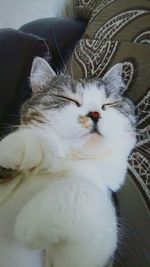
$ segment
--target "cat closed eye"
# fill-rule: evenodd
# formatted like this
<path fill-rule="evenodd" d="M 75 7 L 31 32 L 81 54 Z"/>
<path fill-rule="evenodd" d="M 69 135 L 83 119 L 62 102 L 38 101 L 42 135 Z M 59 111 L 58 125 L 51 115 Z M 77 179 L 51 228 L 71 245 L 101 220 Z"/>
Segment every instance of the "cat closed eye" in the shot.
<path fill-rule="evenodd" d="M 116 102 L 104 104 L 102 106 L 102 110 L 106 110 L 106 108 L 111 107 L 116 107 L 120 105 L 121 103 L 121 101 L 116 101 Z"/>
<path fill-rule="evenodd" d="M 76 100 L 66 96 L 60 95 L 55 95 L 55 96 L 65 100 L 70 101 L 74 103 L 79 107 L 82 105 Z"/>

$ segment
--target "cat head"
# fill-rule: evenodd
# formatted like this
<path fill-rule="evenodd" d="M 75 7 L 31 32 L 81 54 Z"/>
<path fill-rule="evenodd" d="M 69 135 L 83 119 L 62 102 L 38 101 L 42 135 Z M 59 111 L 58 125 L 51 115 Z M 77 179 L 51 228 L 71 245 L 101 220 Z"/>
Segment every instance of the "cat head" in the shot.
<path fill-rule="evenodd" d="M 127 135 L 134 132 L 135 123 L 134 106 L 130 100 L 122 95 L 125 89 L 125 85 L 122 78 L 123 65 L 120 63 L 114 66 L 100 79 L 93 79 L 85 81 L 81 80 L 77 81 L 63 74 L 57 75 L 43 58 L 36 57 L 33 62 L 30 79 L 33 93 L 31 98 L 22 106 L 22 124 L 31 124 L 49 127 L 59 136 L 75 144 L 75 140 L 83 139 L 90 135 L 91 136 L 95 134 L 113 142 L 118 141 L 124 142 Z"/>

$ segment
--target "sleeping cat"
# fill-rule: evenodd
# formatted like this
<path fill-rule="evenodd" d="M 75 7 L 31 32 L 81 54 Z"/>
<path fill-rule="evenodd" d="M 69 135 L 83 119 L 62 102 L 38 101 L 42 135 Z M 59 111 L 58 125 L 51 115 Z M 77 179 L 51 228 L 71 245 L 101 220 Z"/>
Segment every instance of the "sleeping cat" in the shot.
<path fill-rule="evenodd" d="M 42 267 L 43 250 L 49 250 L 51 255 L 51 263 L 53 267 L 104 267 L 115 252 L 117 245 L 117 220 L 110 192 L 119 190 L 124 182 L 128 157 L 136 142 L 134 107 L 130 100 L 123 96 L 125 86 L 122 80 L 122 64 L 117 64 L 108 71 L 102 79 L 83 81 L 77 81 L 62 74 L 56 75 L 49 65 L 44 59 L 36 57 L 33 62 L 31 73 L 31 85 L 33 93 L 31 98 L 24 103 L 21 112 L 21 127 L 3 139 L 0 143 L 0 158 L 1 174 L 0 195 L 0 267 Z"/>

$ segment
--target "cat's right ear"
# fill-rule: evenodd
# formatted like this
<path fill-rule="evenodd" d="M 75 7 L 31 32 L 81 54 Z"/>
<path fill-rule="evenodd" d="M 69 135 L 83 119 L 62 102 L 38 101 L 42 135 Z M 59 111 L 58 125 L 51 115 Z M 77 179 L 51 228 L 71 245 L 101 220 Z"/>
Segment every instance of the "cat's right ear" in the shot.
<path fill-rule="evenodd" d="M 54 76 L 56 76 L 55 72 L 52 69 L 46 60 L 40 57 L 35 57 L 32 64 L 30 79 L 31 83 L 31 87 L 33 92 L 37 92 L 43 90 L 45 88 L 47 88 L 48 84 Z"/>
<path fill-rule="evenodd" d="M 115 64 L 111 69 L 107 71 L 103 78 L 103 81 L 106 83 L 108 92 L 111 94 L 122 94 L 124 92 L 125 88 L 125 84 L 122 77 L 123 71 L 123 64 L 121 63 L 117 63 L 119 64 Z"/>

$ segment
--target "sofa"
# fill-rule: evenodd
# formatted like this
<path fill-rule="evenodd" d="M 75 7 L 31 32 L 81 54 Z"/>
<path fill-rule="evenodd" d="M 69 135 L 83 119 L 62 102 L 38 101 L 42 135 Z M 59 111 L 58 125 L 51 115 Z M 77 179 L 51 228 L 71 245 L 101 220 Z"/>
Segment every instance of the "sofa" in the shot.
<path fill-rule="evenodd" d="M 0 29 L 0 88 L 1 92 L 0 103 L 0 136 L 3 137 L 19 125 L 19 113 L 21 105 L 31 94 L 28 77 L 30 72 L 32 61 L 35 56 L 41 56 L 46 58 L 56 72 L 64 70 L 76 79 L 85 78 L 101 77 L 114 64 L 120 62 L 124 63 L 124 71 L 123 78 L 126 85 L 126 89 L 125 93 L 136 104 L 137 124 L 137 143 L 135 148 L 129 158 L 128 169 L 126 177 L 126 182 L 122 189 L 118 194 L 113 196 L 116 209 L 120 231 L 120 237 L 118 247 L 112 267 L 150 267 L 150 215 L 149 211 L 150 197 L 149 187 L 150 179 L 150 83 L 149 61 L 150 63 L 150 1 L 146 0 L 141 1 L 137 0 L 132 1 L 128 0 L 74 0 L 74 18 L 69 17 L 41 19 L 22 26 L 19 30 L 5 29 Z M 46 260 L 45 266 L 49 265 L 48 257 Z"/>

